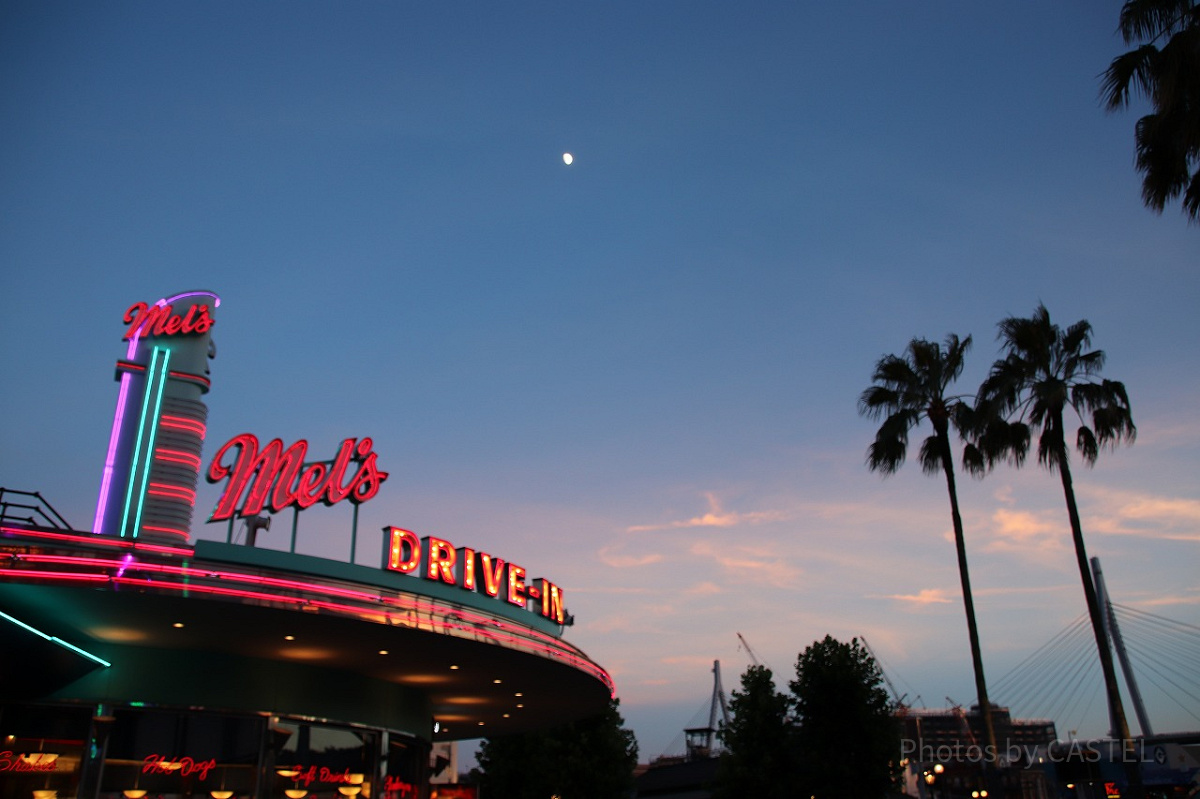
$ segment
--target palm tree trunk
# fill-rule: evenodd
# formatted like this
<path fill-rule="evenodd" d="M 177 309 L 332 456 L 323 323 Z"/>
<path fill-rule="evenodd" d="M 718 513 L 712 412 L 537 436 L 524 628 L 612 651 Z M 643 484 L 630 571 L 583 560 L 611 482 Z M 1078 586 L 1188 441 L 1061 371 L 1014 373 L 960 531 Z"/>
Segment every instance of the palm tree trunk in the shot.
<path fill-rule="evenodd" d="M 1094 584 L 1092 579 L 1071 477 L 1064 446 L 1061 450 L 1057 465 L 1064 491 L 1075 550 L 1086 602 L 1100 658 L 1110 714 L 1111 736 L 1123 742 L 1124 757 L 1131 795 L 1136 798 L 1142 796 L 1141 774 L 1119 691 L 1112 655 L 1102 618 Z"/>
<path fill-rule="evenodd" d="M 997 747 L 990 702 L 987 692 L 976 620 L 970 583 L 963 527 L 958 504 L 952 456 L 947 432 L 938 430 L 938 440 L 942 455 L 942 463 L 948 486 L 961 586 L 967 621 L 977 695 L 983 722 L 988 750 L 982 753 L 985 766 L 991 772 L 992 760 L 1000 751 Z"/>

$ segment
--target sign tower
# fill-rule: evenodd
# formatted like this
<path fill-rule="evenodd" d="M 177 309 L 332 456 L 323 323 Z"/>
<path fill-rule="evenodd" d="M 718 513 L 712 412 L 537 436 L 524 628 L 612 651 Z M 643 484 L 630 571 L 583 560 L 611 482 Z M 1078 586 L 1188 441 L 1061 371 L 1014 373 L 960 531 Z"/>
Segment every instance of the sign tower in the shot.
<path fill-rule="evenodd" d="M 93 530 L 97 534 L 177 545 L 188 541 L 201 463 L 201 448 L 206 430 L 207 408 L 201 398 L 211 387 L 208 361 L 216 355 L 211 333 L 220 299 L 214 292 L 192 290 L 161 299 L 154 303 L 135 302 L 124 314 L 126 355 L 117 361 L 118 399 L 102 478 Z"/>

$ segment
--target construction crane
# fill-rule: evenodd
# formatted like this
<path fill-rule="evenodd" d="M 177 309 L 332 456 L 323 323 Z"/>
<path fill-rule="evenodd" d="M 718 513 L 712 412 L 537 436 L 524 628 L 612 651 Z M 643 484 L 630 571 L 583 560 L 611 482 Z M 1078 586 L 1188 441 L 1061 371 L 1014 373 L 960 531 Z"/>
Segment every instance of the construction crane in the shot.
<path fill-rule="evenodd" d="M 969 741 L 972 746 L 977 746 L 977 741 L 968 719 L 967 714 L 960 703 L 955 702 L 951 697 L 947 696 L 946 700 L 951 707 L 953 713 L 959 720 L 964 737 Z"/>
<path fill-rule="evenodd" d="M 891 681 L 883 667 L 882 663 L 870 646 L 865 637 L 860 635 L 859 639 L 868 653 L 875 662 L 883 679 L 887 686 L 892 696 L 897 708 L 898 712 L 903 713 L 907 711 L 907 707 L 904 703 L 904 699 L 907 695 L 900 695 Z"/>
<path fill-rule="evenodd" d="M 737 636 L 740 642 L 739 649 L 744 647 L 751 659 L 754 666 L 761 666 L 762 664 L 754 651 L 740 632 L 737 632 Z"/>

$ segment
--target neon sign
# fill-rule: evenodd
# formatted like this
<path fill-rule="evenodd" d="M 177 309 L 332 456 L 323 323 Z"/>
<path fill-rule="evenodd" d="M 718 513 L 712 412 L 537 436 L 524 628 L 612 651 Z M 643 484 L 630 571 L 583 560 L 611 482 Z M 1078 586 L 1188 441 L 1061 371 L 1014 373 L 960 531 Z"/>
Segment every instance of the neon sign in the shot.
<path fill-rule="evenodd" d="M 1 751 L 0 756 L 0 772 L 31 772 L 44 773 L 56 771 L 58 754 L 46 753 L 16 754 L 12 751 Z"/>
<path fill-rule="evenodd" d="M 385 795 L 389 797 L 396 796 L 400 797 L 417 796 L 415 784 L 409 783 L 398 777 L 386 775 L 384 779 L 384 789 Z M 437 790 L 446 787 L 441 785 Z"/>
<path fill-rule="evenodd" d="M 177 760 L 156 754 L 147 756 L 143 761 L 142 774 L 160 774 L 186 776 L 197 775 L 198 780 L 206 780 L 209 773 L 216 765 L 215 759 L 204 761 L 198 761 L 186 756 Z"/>
<path fill-rule="evenodd" d="M 566 619 L 562 588 L 543 578 L 526 582 L 526 571 L 523 567 L 488 554 L 464 547 L 456 548 L 447 540 L 428 536 L 421 538 L 411 531 L 396 527 L 384 528 L 390 537 L 386 568 L 406 574 L 419 574 L 427 579 L 473 591 L 525 608 L 534 603 L 534 611 L 562 625 Z"/>
<path fill-rule="evenodd" d="M 122 320 L 129 326 L 123 338 L 128 341 L 143 336 L 156 336 L 186 334 L 203 334 L 209 331 L 214 323 L 207 306 L 202 304 L 193 304 L 185 315 L 174 314 L 172 304 L 150 305 L 141 301 L 129 306 Z"/>
<path fill-rule="evenodd" d="M 364 775 L 346 770 L 340 772 L 334 771 L 326 767 L 296 765 L 292 767 L 278 770 L 279 775 L 289 778 L 296 784 L 303 783 L 305 788 L 310 787 L 314 781 L 320 784 L 331 785 L 361 785 L 364 780 Z"/>
<path fill-rule="evenodd" d="M 206 477 L 211 484 L 229 477 L 229 482 L 211 516 L 210 521 L 231 519 L 236 512 L 243 517 L 257 516 L 266 506 L 275 514 L 291 506 L 303 510 L 319 502 L 330 506 L 347 499 L 356 505 L 373 498 L 388 474 L 379 470 L 371 438 L 344 439 L 333 461 L 305 463 L 308 442 L 302 439 L 284 450 L 281 439 L 274 439 L 260 450 L 258 437 L 246 432 L 231 439 L 219 449 L 209 467 Z M 225 463 L 226 455 L 236 448 L 239 452 L 231 465 Z M 354 473 L 347 482 L 346 477 L 351 463 L 357 464 Z M 239 511 L 238 505 L 244 493 L 246 498 Z"/>

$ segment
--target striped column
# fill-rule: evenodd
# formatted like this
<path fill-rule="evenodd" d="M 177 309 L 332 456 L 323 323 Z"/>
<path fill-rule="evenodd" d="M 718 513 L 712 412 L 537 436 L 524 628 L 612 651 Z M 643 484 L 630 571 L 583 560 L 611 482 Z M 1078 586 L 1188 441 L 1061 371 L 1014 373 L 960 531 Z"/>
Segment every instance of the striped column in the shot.
<path fill-rule="evenodd" d="M 188 542 L 202 460 L 202 446 L 206 430 L 207 408 L 201 398 L 210 388 L 208 361 L 213 355 L 210 331 L 181 333 L 164 324 L 162 330 L 149 327 L 130 336 L 125 358 L 116 362 L 120 390 L 93 529 L 98 534 L 176 544 Z M 185 312 L 196 305 L 204 304 L 210 318 L 220 299 L 210 292 L 188 292 L 160 300 L 154 305 L 166 315 Z"/>

